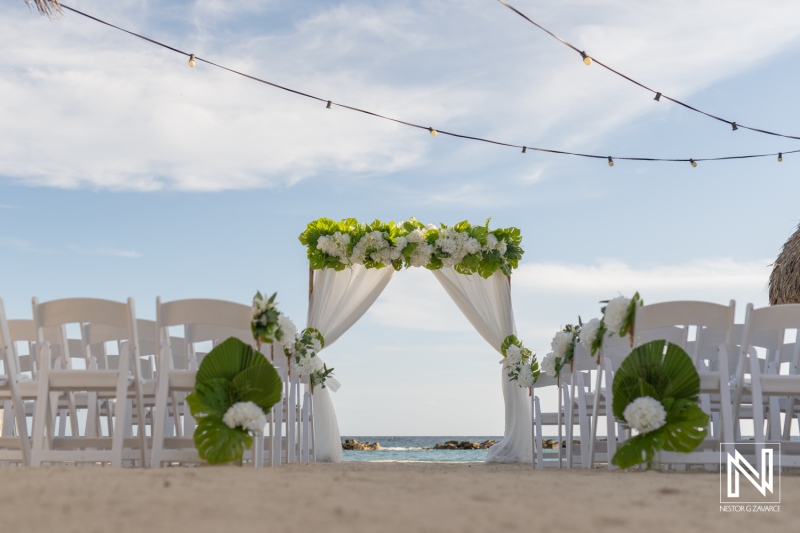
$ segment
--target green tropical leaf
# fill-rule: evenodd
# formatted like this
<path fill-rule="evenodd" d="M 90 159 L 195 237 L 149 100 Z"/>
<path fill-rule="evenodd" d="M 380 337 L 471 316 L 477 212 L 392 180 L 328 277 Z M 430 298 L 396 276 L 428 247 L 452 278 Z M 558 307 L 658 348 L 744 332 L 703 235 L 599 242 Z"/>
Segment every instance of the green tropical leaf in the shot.
<path fill-rule="evenodd" d="M 217 464 L 234 461 L 242 457 L 244 449 L 251 447 L 252 439 L 248 433 L 240 428 L 229 428 L 222 420 L 222 416 L 210 415 L 199 420 L 194 435 L 194 441 L 200 457 L 211 464 Z"/>
<path fill-rule="evenodd" d="M 670 379 L 663 393 L 664 397 L 697 400 L 700 388 L 700 379 L 693 362 L 688 354 L 678 346 L 671 343 L 667 345 L 667 349 L 663 364 L 665 372 L 669 375 Z"/>
<path fill-rule="evenodd" d="M 231 337 L 212 349 L 203 360 L 197 373 L 196 382 L 206 382 L 212 379 L 220 378 L 230 381 L 249 366 L 269 364 L 265 356 L 237 338 Z"/>
<path fill-rule="evenodd" d="M 666 434 L 663 427 L 659 429 L 645 434 L 635 436 L 627 440 L 620 446 L 612 459 L 612 464 L 623 469 L 639 464 L 650 461 L 658 450 L 663 449 L 666 438 Z"/>
<path fill-rule="evenodd" d="M 250 401 L 256 404 L 266 413 L 281 399 L 282 387 L 281 379 L 272 365 L 268 363 L 264 365 L 257 365 L 247 368 L 238 374 L 232 381 L 230 386 L 236 399 L 233 403 Z"/>
<path fill-rule="evenodd" d="M 233 390 L 231 386 L 231 382 L 222 378 L 217 378 L 202 382 L 200 381 L 196 382 L 194 391 L 186 397 L 186 401 L 189 405 L 192 415 L 197 419 L 210 415 L 218 414 L 221 418 L 234 402 L 233 397 Z"/>
<path fill-rule="evenodd" d="M 684 399 L 675 400 L 669 398 L 663 402 L 667 413 L 667 424 L 662 428 L 665 433 L 665 439 L 664 450 L 688 453 L 694 450 L 707 437 L 707 428 L 709 421 L 709 416 L 699 407 L 695 401 Z"/>

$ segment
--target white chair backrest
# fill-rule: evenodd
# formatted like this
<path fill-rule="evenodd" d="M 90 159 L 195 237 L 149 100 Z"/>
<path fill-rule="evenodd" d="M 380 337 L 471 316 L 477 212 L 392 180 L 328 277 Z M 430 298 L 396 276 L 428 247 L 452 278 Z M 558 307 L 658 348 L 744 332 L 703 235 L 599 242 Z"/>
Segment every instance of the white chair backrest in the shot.
<path fill-rule="evenodd" d="M 161 302 L 160 296 L 156 302 L 157 312 L 157 328 L 162 342 L 166 342 L 172 355 L 171 368 L 187 369 L 194 358 L 198 365 L 203 354 L 195 354 L 195 344 L 205 342 L 215 345 L 232 335 L 252 344 L 252 333 L 248 335 L 252 313 L 252 307 L 234 302 L 211 299 L 192 299 Z M 175 336 L 171 336 L 170 329 L 179 326 L 183 327 L 183 344 L 180 346 L 174 342 Z"/>
<path fill-rule="evenodd" d="M 748 304 L 746 316 L 745 331 L 742 343 L 744 349 L 759 348 L 766 349 L 768 354 L 767 361 L 790 364 L 790 372 L 794 374 L 800 373 L 800 329 L 800 304 L 786 304 L 754 309 L 753 304 Z M 793 342 L 784 342 L 787 334 L 796 338 Z"/>
<path fill-rule="evenodd" d="M 735 303 L 732 299 L 728 306 L 709 302 L 693 301 L 671 301 L 636 307 L 634 339 L 637 346 L 654 339 L 647 332 L 654 330 L 662 330 L 656 338 L 663 338 L 669 342 L 679 345 L 689 353 L 696 365 L 702 360 L 716 357 L 716 348 L 723 344 L 729 354 L 734 353 L 734 333 Z M 668 331 L 669 335 L 659 336 Z M 694 338 L 690 338 L 693 330 Z"/>

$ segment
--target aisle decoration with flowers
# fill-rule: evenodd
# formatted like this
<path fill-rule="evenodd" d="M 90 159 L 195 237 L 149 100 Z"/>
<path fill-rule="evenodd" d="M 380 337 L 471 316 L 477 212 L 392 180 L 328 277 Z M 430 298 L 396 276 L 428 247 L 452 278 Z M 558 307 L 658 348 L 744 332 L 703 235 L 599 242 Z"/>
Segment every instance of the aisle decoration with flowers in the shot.
<path fill-rule="evenodd" d="M 540 371 L 536 356 L 519 341 L 515 335 L 510 335 L 506 337 L 501 345 L 501 352 L 504 358 L 501 362 L 506 364 L 508 371 L 507 377 L 512 381 L 516 381 L 519 387 L 529 389 L 529 394 L 532 394 L 532 388 L 538 379 Z"/>
<path fill-rule="evenodd" d="M 597 364 L 599 364 L 603 342 L 608 330 L 604 318 L 594 318 L 584 324 L 581 324 L 581 329 L 579 337 L 580 344 L 585 348 L 590 351 L 591 356 L 596 357 Z M 604 313 L 606 308 L 604 306 L 600 311 Z"/>
<path fill-rule="evenodd" d="M 565 325 L 562 330 L 556 333 L 551 342 L 551 346 L 552 352 L 548 353 L 543 360 L 542 364 L 542 368 L 549 377 L 556 377 L 560 382 L 560 375 L 563 368 L 569 363 L 571 373 L 573 368 L 575 347 L 581 332 L 580 317 L 578 325 Z"/>
<path fill-rule="evenodd" d="M 634 334 L 635 308 L 645 304 L 637 291 L 631 299 L 621 296 L 601 303 L 606 303 L 606 306 L 602 309 L 603 315 L 603 322 L 610 335 L 618 334 L 621 337 L 629 336 L 631 348 L 634 342 L 633 335 Z"/>
<path fill-rule="evenodd" d="M 278 373 L 263 354 L 236 338 L 231 337 L 212 349 L 203 360 L 197 372 L 194 390 L 185 399 L 198 423 L 194 435 L 194 441 L 201 458 L 212 464 L 216 464 L 241 460 L 245 448 L 249 448 L 252 443 L 252 434 L 263 431 L 266 421 L 266 413 L 281 399 L 282 383 Z"/>
<path fill-rule="evenodd" d="M 690 356 L 680 347 L 662 340 L 647 343 L 635 348 L 623 362 L 615 375 L 613 383 L 613 411 L 615 418 L 638 433 L 621 445 L 612 459 L 612 464 L 624 469 L 642 463 L 648 463 L 648 467 L 653 467 L 658 453 L 662 450 L 690 453 L 705 439 L 709 417 L 698 405 L 699 400 L 700 378 Z M 619 330 L 621 336 L 625 334 L 624 330 Z"/>
<path fill-rule="evenodd" d="M 307 247 L 307 253 L 312 270 L 331 268 L 338 271 L 353 265 L 363 265 L 367 268 L 382 268 L 390 266 L 397 270 L 412 267 L 423 267 L 433 270 L 450 267 L 463 274 L 477 273 L 486 279 L 499 270 L 508 276 L 516 268 L 524 252 L 521 247 L 521 234 L 518 228 L 488 229 L 489 220 L 482 226 L 473 225 L 466 221 L 459 222 L 453 226 L 424 224 L 413 218 L 400 223 L 376 220 L 369 224 L 362 223 L 351 217 L 337 222 L 327 218 L 321 218 L 310 223 L 298 239 Z"/>
<path fill-rule="evenodd" d="M 325 382 L 332 374 L 334 369 L 327 367 L 317 355 L 324 346 L 324 339 L 321 333 L 315 328 L 307 328 L 300 333 L 296 335 L 293 343 L 284 344 L 284 352 L 289 359 L 290 367 L 296 370 L 300 376 L 308 376 L 312 393 L 317 385 L 326 388 Z"/>

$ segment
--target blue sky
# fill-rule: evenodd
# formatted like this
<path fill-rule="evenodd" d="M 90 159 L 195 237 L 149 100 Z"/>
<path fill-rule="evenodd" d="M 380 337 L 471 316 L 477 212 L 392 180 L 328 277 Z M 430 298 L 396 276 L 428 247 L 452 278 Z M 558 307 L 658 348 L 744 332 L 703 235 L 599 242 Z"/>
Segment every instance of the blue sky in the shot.
<path fill-rule="evenodd" d="M 0 16 L 0 289 L 9 317 L 30 317 L 30 300 L 82 296 L 122 299 L 133 295 L 140 316 L 153 319 L 155 298 L 213 297 L 248 303 L 255 291 L 278 292 L 281 307 L 301 325 L 306 314 L 307 264 L 297 237 L 308 222 L 321 216 L 453 223 L 463 220 L 521 228 L 526 255 L 511 282 L 519 336 L 542 357 L 560 325 L 599 314 L 599 300 L 639 290 L 646 302 L 674 299 L 737 300 L 741 316 L 747 302 L 765 306 L 769 266 L 798 222 L 796 205 L 800 156 L 714 163 L 615 163 L 528 152 L 428 134 L 272 89 L 201 63 L 191 70 L 183 57 L 70 13 L 55 22 L 37 16 L 21 0 L 8 4 Z M 708 157 L 794 150 L 798 142 L 731 128 L 661 100 L 595 66 L 585 67 L 579 56 L 493 0 L 289 2 L 261 1 L 106 2 L 73 0 L 66 4 L 211 60 L 334 101 L 442 129 L 524 145 L 619 156 Z M 512 4 L 592 56 L 662 92 L 743 124 L 799 136 L 798 72 L 791 67 L 800 50 L 800 5 L 790 0 L 638 2 L 573 0 L 555 3 L 515 0 Z M 498 356 L 468 325 L 427 271 L 405 271 L 397 274 L 371 312 L 324 354 L 343 386 L 334 397 L 343 434 L 501 434 L 503 422 Z"/>

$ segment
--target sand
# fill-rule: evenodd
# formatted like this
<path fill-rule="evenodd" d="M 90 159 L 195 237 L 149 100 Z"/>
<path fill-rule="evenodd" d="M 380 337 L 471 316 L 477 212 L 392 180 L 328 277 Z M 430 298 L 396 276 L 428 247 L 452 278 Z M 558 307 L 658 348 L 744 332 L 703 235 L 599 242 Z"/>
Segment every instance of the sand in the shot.
<path fill-rule="evenodd" d="M 0 511 L 3 532 L 55 532 L 74 533 L 237 532 L 415 532 L 580 531 L 671 532 L 800 531 L 800 474 L 783 474 L 781 511 L 776 513 L 724 513 L 719 510 L 719 474 L 707 473 L 677 473 L 564 470 L 530 471 L 530 465 L 389 463 L 343 463 L 339 464 L 292 465 L 260 470 L 233 466 L 165 469 L 161 470 L 55 467 L 36 469 L 0 468 Z"/>

